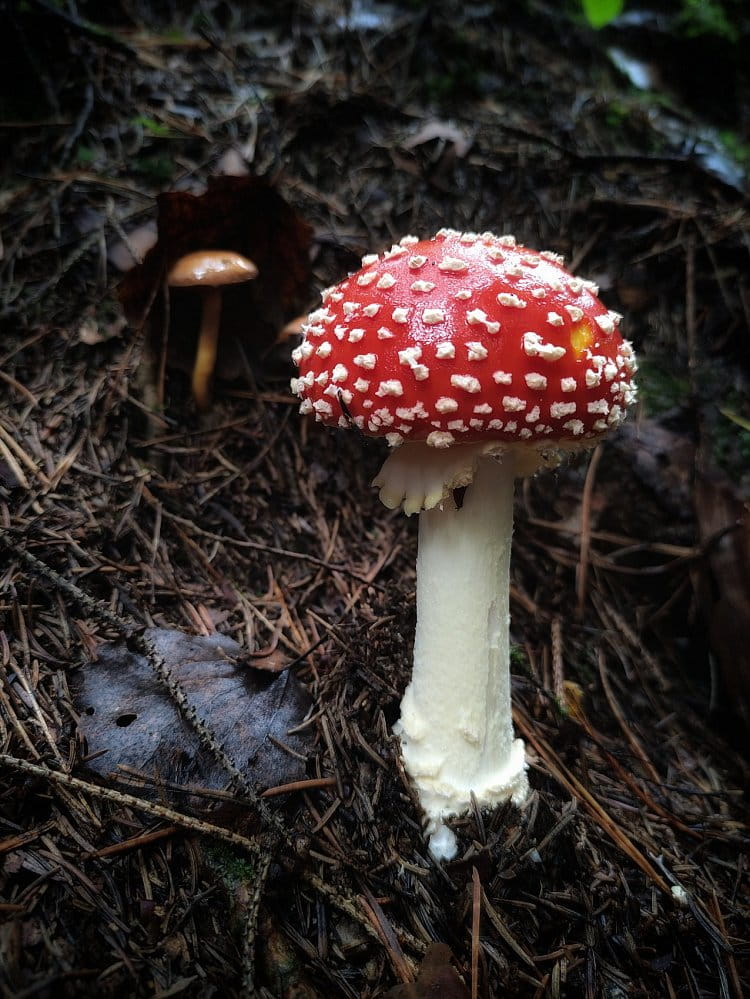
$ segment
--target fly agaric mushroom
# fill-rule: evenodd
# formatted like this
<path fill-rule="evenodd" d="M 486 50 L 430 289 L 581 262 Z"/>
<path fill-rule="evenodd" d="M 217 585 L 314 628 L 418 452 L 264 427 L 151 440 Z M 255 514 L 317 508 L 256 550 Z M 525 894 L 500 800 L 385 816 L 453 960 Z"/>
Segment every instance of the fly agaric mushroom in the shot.
<path fill-rule="evenodd" d="M 241 283 L 255 278 L 259 271 L 251 260 L 236 252 L 220 250 L 203 250 L 188 253 L 177 260 L 168 273 L 167 282 L 169 287 L 199 287 L 202 292 L 202 313 L 198 344 L 192 375 L 192 391 L 198 409 L 204 411 L 210 406 L 210 385 L 216 361 L 221 313 L 222 288 L 227 285 Z"/>
<path fill-rule="evenodd" d="M 301 345 L 292 353 L 300 373 L 291 386 L 301 400 L 300 411 L 327 425 L 346 427 L 352 422 L 363 434 L 386 438 L 393 449 L 375 481 L 385 506 L 420 513 L 417 570 L 417 618 L 412 679 L 403 698 L 398 726 L 404 760 L 428 820 L 431 853 L 441 860 L 456 855 L 456 838 L 442 820 L 469 808 L 472 792 L 481 808 L 509 799 L 520 804 L 528 790 L 523 742 L 513 737 L 509 663 L 509 565 L 512 531 L 514 479 L 556 462 L 562 453 L 588 446 L 622 422 L 635 395 L 633 350 L 618 332 L 620 316 L 600 303 L 595 286 L 566 272 L 558 255 L 520 247 L 512 237 L 443 230 L 427 241 L 408 236 L 382 256 L 365 256 L 362 269 L 323 293 L 323 306 L 310 315 Z M 452 490 L 468 486 L 458 506 Z"/>

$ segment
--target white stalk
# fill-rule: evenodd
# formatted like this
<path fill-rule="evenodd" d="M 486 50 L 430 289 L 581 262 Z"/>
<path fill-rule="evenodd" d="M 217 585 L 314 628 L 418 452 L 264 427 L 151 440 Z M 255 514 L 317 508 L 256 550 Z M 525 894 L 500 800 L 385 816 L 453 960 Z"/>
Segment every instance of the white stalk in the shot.
<path fill-rule="evenodd" d="M 520 804 L 528 792 L 523 741 L 513 737 L 510 690 L 509 621 L 509 568 L 512 532 L 515 460 L 511 451 L 497 458 L 485 457 L 478 460 L 472 484 L 467 487 L 461 509 L 454 509 L 449 500 L 420 514 L 417 571 L 417 618 L 412 679 L 406 691 L 396 729 L 401 738 L 403 758 L 428 819 L 431 852 L 437 859 L 450 859 L 456 852 L 455 838 L 441 820 L 470 808 L 472 791 L 480 807 L 488 807 L 508 799 Z"/>

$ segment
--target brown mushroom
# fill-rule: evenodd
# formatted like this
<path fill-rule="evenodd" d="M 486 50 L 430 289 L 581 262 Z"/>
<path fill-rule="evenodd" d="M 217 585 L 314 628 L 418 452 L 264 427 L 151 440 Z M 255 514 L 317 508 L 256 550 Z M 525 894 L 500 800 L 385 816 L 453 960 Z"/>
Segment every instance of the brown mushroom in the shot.
<path fill-rule="evenodd" d="M 192 373 L 192 391 L 198 410 L 205 411 L 210 406 L 210 385 L 216 361 L 221 313 L 222 286 L 250 281 L 258 275 L 258 269 L 252 261 L 236 252 L 223 250 L 202 250 L 189 253 L 178 259 L 167 274 L 168 287 L 198 287 L 202 290 L 203 305 L 198 345 Z"/>

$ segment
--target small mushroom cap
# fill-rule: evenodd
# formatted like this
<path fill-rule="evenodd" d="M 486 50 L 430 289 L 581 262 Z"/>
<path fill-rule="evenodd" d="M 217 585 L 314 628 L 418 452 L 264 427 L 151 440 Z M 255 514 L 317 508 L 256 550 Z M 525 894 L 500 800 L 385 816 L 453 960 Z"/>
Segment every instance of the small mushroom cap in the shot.
<path fill-rule="evenodd" d="M 362 268 L 323 294 L 323 306 L 308 317 L 302 344 L 292 353 L 300 373 L 291 386 L 301 401 L 301 410 L 325 424 L 346 427 L 351 421 L 365 434 L 385 437 L 392 447 L 406 441 L 421 441 L 440 450 L 455 444 L 490 440 L 542 449 L 587 446 L 621 422 L 636 393 L 632 378 L 636 368 L 632 347 L 619 334 L 620 316 L 601 303 L 595 286 L 568 273 L 558 256 L 517 245 L 513 237 L 442 230 L 428 241 L 409 236 L 383 255 L 364 257 Z"/>
<path fill-rule="evenodd" d="M 172 287 L 190 287 L 194 286 L 213 287 L 241 283 L 255 278 L 259 270 L 251 260 L 236 252 L 224 250 L 202 250 L 189 253 L 180 258 L 174 263 L 167 276 L 167 284 Z"/>

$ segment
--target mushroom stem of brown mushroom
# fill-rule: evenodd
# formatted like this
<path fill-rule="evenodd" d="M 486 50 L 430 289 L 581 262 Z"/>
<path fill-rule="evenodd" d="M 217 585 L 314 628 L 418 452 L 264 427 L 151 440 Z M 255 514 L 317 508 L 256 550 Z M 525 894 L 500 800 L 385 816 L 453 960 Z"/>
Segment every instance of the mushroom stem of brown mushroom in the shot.
<path fill-rule="evenodd" d="M 396 731 L 401 739 L 403 758 L 427 817 L 431 854 L 437 859 L 451 859 L 456 853 L 456 839 L 443 820 L 468 808 L 473 794 L 480 808 L 510 799 L 520 804 L 528 790 L 523 741 L 514 738 L 511 713 L 509 621 L 509 572 L 513 517 L 514 480 L 540 464 L 538 458 L 505 447 L 494 457 L 486 445 L 455 447 L 444 453 L 442 474 L 433 449 L 415 444 L 402 446 L 389 457 L 375 483 L 381 486 L 381 498 L 387 506 L 403 505 L 407 511 L 425 507 L 420 514 L 417 568 L 417 617 L 412 678 L 404 696 Z M 459 509 L 453 501 L 452 488 L 469 483 Z"/>
<path fill-rule="evenodd" d="M 197 408 L 202 411 L 209 409 L 211 398 L 211 383 L 216 363 L 222 303 L 222 289 L 218 287 L 207 287 L 202 290 L 202 312 L 198 343 L 192 374 L 192 391 Z"/>

